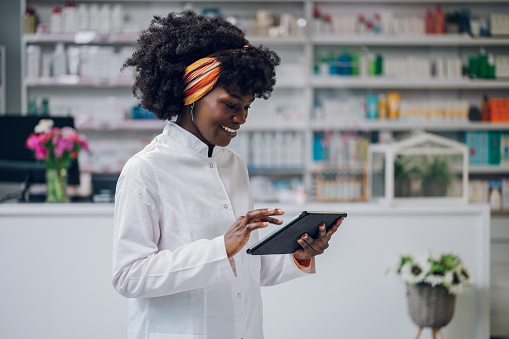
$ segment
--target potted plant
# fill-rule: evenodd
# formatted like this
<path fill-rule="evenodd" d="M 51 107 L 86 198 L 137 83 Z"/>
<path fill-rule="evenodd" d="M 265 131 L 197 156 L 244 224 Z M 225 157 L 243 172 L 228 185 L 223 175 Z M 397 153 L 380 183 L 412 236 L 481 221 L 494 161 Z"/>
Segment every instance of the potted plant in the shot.
<path fill-rule="evenodd" d="M 424 156 L 419 170 L 421 178 L 421 184 L 423 196 L 445 196 L 448 188 L 452 181 L 452 177 L 447 160 L 437 156 L 432 157 Z"/>
<path fill-rule="evenodd" d="M 411 184 L 412 180 L 419 171 L 416 167 L 410 167 L 410 164 L 414 158 L 406 156 L 399 154 L 395 157 L 394 166 L 394 195 L 397 197 L 408 197 L 412 195 Z"/>
<path fill-rule="evenodd" d="M 407 285 L 407 296 L 408 308 L 410 316 L 413 321 L 419 328 L 418 332 L 415 338 L 418 338 L 423 328 L 428 327 L 432 329 L 434 337 L 436 336 L 441 337 L 440 329 L 448 324 L 452 319 L 454 312 L 456 296 L 473 284 L 473 278 L 466 266 L 464 265 L 459 257 L 453 254 L 442 254 L 438 256 L 429 254 L 416 259 L 409 255 L 401 255 L 394 269 Z"/>

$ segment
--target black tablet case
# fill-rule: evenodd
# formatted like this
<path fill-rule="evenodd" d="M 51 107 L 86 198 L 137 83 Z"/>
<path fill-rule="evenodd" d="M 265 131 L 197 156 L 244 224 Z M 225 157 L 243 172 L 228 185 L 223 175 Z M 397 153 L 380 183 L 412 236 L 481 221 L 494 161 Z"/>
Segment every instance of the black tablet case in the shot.
<path fill-rule="evenodd" d="M 316 212 L 302 211 L 299 215 L 286 225 L 274 231 L 248 249 L 246 253 L 254 255 L 279 254 L 283 254 L 294 253 L 297 249 L 301 248 L 297 240 L 302 234 L 307 233 L 313 238 L 317 238 L 319 233 L 318 225 L 325 223 L 328 230 L 332 226 L 335 221 L 341 217 L 346 217 L 348 214 L 341 212 Z"/>

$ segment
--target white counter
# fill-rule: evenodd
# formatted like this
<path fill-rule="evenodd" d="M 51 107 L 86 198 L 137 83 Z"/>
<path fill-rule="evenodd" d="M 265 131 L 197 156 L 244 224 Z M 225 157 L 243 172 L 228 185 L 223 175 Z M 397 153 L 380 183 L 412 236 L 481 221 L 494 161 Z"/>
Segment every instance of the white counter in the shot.
<path fill-rule="evenodd" d="M 311 204 L 304 207 L 263 204 L 268 207 L 284 207 L 288 220 L 302 210 L 343 210 L 348 212 L 348 217 L 332 241 L 331 246 L 317 261 L 318 274 L 273 287 L 263 288 L 264 301 L 265 339 L 336 338 L 407 338 L 415 336 L 416 328 L 407 314 L 405 288 L 399 278 L 384 273 L 400 253 L 419 255 L 431 250 L 436 253 L 453 252 L 459 255 L 475 276 L 475 287 L 458 297 L 454 319 L 443 331 L 446 338 L 489 338 L 489 312 L 490 212 L 487 205 L 447 207 L 393 208 L 361 204 Z M 115 292 L 111 285 L 111 251 L 113 206 L 108 204 L 70 204 L 58 205 L 36 204 L 0 204 L 0 267 L 3 279 L 0 284 L 0 338 L 18 339 L 25 338 L 79 339 L 93 338 L 126 339 L 127 301 Z"/>

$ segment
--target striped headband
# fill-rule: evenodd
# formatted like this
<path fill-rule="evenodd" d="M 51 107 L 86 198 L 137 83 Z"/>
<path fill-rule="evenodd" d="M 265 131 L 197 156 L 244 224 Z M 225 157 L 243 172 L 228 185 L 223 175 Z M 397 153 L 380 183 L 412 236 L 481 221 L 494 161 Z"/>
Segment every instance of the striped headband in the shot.
<path fill-rule="evenodd" d="M 198 60 L 186 68 L 183 78 L 184 82 L 184 105 L 189 105 L 201 98 L 211 90 L 216 83 L 220 73 L 220 61 L 213 57 L 207 57 Z M 244 55 L 248 47 L 248 45 L 245 45 L 241 50 Z M 231 50 L 235 52 L 239 50 Z"/>

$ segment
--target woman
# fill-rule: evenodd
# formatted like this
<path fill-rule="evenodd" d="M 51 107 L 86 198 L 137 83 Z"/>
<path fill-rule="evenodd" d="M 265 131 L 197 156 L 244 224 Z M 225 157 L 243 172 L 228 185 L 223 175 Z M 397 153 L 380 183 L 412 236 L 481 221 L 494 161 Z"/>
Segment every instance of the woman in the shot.
<path fill-rule="evenodd" d="M 313 256 L 323 253 L 340 222 L 326 232 L 322 225 L 318 239 L 312 239 L 305 234 L 298 240 L 302 247 L 292 255 L 262 256 L 248 256 L 245 249 L 259 240 L 256 229 L 283 222 L 273 217 L 284 214 L 283 210 L 270 208 L 254 210 L 246 166 L 242 159 L 226 147 L 246 121 L 249 107 L 255 98 L 269 98 L 275 83 L 275 67 L 281 62 L 276 53 L 264 48 L 250 46 L 240 30 L 221 18 L 207 18 L 188 11 L 179 14 L 172 13 L 164 18 L 156 16 L 138 40 L 139 48 L 123 67 L 135 67 L 137 72 L 133 93 L 140 98 L 143 106 L 162 120 L 169 120 L 162 134 L 127 162 L 118 181 L 116 197 L 113 266 L 113 284 L 119 293 L 129 298 L 129 338 L 187 338 L 263 338 L 260 285 L 273 285 L 315 272 Z"/>

